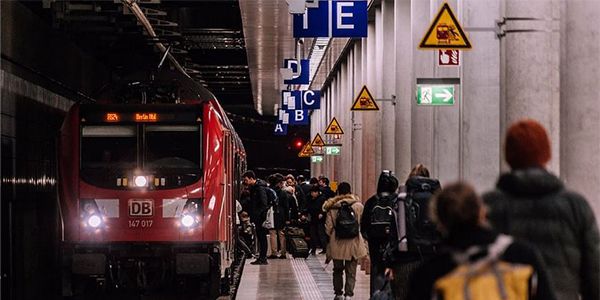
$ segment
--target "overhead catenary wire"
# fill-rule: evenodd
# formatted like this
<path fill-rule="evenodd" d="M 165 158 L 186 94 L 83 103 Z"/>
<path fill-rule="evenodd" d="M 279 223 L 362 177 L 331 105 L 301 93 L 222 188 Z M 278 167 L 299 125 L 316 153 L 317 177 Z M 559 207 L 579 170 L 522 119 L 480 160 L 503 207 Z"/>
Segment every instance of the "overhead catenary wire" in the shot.
<path fill-rule="evenodd" d="M 128 7 L 145 29 L 147 33 L 151 38 L 156 39 L 155 45 L 162 54 L 166 54 L 167 58 L 175 68 L 187 77 L 191 78 L 184 69 L 178 62 L 175 58 L 168 50 L 162 42 L 158 39 L 158 35 L 155 33 L 154 29 L 149 21 L 135 0 L 121 0 L 122 3 Z"/>

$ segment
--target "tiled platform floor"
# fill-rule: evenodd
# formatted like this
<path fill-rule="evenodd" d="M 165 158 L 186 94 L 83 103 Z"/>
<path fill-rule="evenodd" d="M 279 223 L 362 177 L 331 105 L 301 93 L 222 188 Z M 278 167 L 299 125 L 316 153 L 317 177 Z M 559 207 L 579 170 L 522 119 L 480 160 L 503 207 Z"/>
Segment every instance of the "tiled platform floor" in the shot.
<path fill-rule="evenodd" d="M 253 260 L 247 261 L 238 290 L 236 299 L 243 300 L 262 299 L 260 300 L 276 299 L 297 300 L 295 299 L 314 300 L 324 299 L 329 300 L 334 298 L 332 279 L 333 263 L 325 266 L 325 255 L 310 256 L 306 259 L 279 259 L 269 260 L 269 265 L 254 266 L 248 263 Z M 369 276 L 360 270 L 360 264 L 357 269 L 357 280 L 354 292 L 356 300 L 365 300 L 369 298 Z"/>

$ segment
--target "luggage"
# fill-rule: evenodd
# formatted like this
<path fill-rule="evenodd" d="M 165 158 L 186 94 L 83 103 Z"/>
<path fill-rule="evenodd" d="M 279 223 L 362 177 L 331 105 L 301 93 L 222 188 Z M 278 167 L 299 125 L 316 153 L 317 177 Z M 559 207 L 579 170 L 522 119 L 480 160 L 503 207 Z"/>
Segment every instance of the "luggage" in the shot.
<path fill-rule="evenodd" d="M 307 243 L 304 238 L 305 236 L 304 232 L 301 228 L 293 227 L 288 227 L 285 232 L 287 251 L 295 258 L 307 258 L 309 255 L 309 248 Z"/>
<path fill-rule="evenodd" d="M 287 227 L 285 232 L 286 238 L 296 237 L 299 238 L 304 238 L 305 236 L 304 230 L 300 228 L 296 227 Z"/>

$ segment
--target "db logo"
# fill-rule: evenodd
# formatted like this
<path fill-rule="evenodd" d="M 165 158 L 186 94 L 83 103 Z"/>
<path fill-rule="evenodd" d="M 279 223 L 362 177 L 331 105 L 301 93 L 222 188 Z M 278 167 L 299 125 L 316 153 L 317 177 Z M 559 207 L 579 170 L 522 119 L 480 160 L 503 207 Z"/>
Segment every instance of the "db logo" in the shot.
<path fill-rule="evenodd" d="M 144 200 L 133 199 L 129 200 L 129 216 L 140 217 L 149 217 L 153 216 L 153 200 Z"/>

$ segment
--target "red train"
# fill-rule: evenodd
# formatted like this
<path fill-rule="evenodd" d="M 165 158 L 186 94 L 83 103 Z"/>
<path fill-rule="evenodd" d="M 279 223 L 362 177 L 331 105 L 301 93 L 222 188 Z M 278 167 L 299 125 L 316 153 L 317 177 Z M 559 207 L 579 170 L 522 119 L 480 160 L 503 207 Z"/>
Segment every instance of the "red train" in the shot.
<path fill-rule="evenodd" d="M 91 104 L 73 105 L 61 127 L 59 159 L 59 198 L 63 235 L 63 295 L 80 295 L 90 291 L 109 294 L 125 291 L 172 293 L 196 299 L 214 299 L 229 285 L 232 275 L 232 264 L 236 258 L 235 200 L 239 197 L 241 178 L 246 166 L 244 148 L 232 125 L 214 96 L 204 88 L 189 82 L 186 88 L 176 88 L 169 93 L 176 94 L 178 104 Z M 142 92 L 139 99 L 150 102 L 152 95 Z"/>

